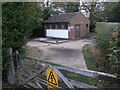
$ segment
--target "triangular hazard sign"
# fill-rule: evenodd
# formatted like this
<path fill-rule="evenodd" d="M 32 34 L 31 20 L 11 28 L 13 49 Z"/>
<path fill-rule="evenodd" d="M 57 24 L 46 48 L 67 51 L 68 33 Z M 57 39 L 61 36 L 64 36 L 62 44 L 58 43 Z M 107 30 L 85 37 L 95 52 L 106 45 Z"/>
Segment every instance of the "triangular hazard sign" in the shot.
<path fill-rule="evenodd" d="M 53 85 L 57 85 L 57 84 L 56 80 L 52 71 L 50 73 L 47 81 L 50 83 L 55 84 Z"/>

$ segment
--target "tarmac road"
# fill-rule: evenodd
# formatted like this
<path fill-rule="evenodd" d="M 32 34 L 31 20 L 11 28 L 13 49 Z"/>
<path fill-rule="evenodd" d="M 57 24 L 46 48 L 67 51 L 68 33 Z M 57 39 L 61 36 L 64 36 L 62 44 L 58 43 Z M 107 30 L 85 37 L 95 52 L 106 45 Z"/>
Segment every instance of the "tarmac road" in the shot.
<path fill-rule="evenodd" d="M 28 42 L 27 46 L 33 47 L 37 47 L 37 49 L 39 49 L 43 51 L 43 55 L 42 55 L 41 59 L 48 60 L 55 63 L 62 64 L 74 67 L 85 69 L 87 69 L 86 65 L 82 51 L 83 46 L 91 42 L 91 40 L 83 39 L 82 40 L 70 41 L 65 43 L 57 44 L 44 43 L 35 41 L 32 41 Z M 36 51 L 35 53 L 37 53 Z"/>

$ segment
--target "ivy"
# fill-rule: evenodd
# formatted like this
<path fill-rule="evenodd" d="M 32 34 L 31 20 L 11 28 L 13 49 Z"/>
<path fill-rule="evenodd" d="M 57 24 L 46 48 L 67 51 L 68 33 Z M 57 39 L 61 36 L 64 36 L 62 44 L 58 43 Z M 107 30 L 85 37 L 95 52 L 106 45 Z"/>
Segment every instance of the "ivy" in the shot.
<path fill-rule="evenodd" d="M 119 81 L 117 85 L 116 84 L 117 89 L 119 87 L 120 89 L 120 46 L 118 46 L 119 44 L 118 37 L 119 39 L 118 35 L 119 37 L 118 32 L 119 31 L 116 31 L 112 33 L 112 36 L 110 40 L 110 46 L 109 50 L 110 48 L 109 59 L 111 63 L 111 70 L 112 68 L 115 72 L 116 76 L 117 76 Z"/>
<path fill-rule="evenodd" d="M 96 32 L 97 40 L 99 44 L 101 47 L 100 47 L 103 52 L 105 53 L 108 58 L 109 62 L 108 65 L 109 63 L 110 68 L 118 78 L 119 80 L 118 84 L 115 86 L 120 88 L 120 35 L 119 26 L 118 28 L 119 22 L 118 24 L 110 23 L 111 24 L 107 23 L 97 23 L 96 28 Z"/>

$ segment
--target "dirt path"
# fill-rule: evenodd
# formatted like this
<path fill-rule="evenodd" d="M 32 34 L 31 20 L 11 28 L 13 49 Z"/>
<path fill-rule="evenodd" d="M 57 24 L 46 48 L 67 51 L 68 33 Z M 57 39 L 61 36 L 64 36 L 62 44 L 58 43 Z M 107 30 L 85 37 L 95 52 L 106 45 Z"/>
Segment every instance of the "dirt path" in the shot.
<path fill-rule="evenodd" d="M 87 69 L 86 64 L 84 60 L 83 54 L 82 51 L 82 47 L 87 44 L 91 42 L 90 40 L 82 39 L 83 40 L 71 41 L 65 43 L 57 44 L 55 44 L 45 43 L 33 41 L 28 42 L 27 46 L 30 47 L 34 47 L 38 49 L 38 50 L 42 50 L 43 51 L 43 55 L 42 55 L 41 59 L 48 60 L 52 62 L 59 63 L 57 64 L 62 64 L 70 66 L 75 67 L 86 69 Z M 35 53 L 34 51 L 34 55 L 36 53 L 38 55 L 36 51 Z"/>

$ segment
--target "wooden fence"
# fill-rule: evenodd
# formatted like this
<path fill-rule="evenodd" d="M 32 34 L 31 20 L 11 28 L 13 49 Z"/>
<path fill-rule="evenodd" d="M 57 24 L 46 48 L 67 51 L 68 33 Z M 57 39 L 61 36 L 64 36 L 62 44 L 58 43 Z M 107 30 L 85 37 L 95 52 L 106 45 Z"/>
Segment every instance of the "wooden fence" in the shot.
<path fill-rule="evenodd" d="M 63 65 L 58 64 L 51 62 L 43 60 L 36 59 L 34 58 L 28 57 L 21 55 L 18 54 L 18 52 L 16 52 L 16 58 L 17 62 L 18 74 L 19 84 L 25 87 L 30 88 L 47 88 L 46 85 L 47 87 L 46 70 L 48 68 L 49 68 L 53 70 L 57 73 L 58 77 L 58 88 L 63 88 L 61 89 L 68 88 L 75 88 L 73 89 L 80 88 L 94 88 L 99 89 L 98 87 L 94 86 L 95 84 L 94 80 L 98 80 L 99 81 L 104 80 L 114 84 L 118 83 L 118 78 L 117 80 L 116 76 L 110 74 L 94 71 L 83 69 L 70 67 Z M 81 82 L 77 80 L 74 80 L 74 75 L 84 75 L 86 77 L 85 80 L 90 79 L 87 77 L 91 77 L 93 81 L 93 84 L 92 85 L 86 84 L 88 83 Z M 68 78 L 68 77 L 70 74 L 73 75 L 73 78 Z M 68 74 L 65 75 L 65 73 L 67 73 L 68 71 Z M 79 78 L 81 78 L 80 76 Z"/>

